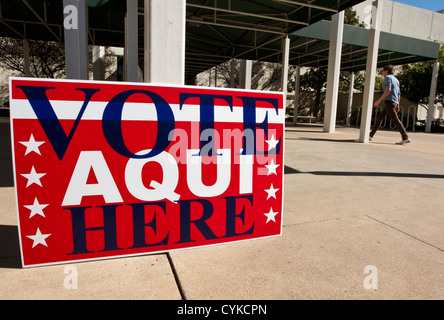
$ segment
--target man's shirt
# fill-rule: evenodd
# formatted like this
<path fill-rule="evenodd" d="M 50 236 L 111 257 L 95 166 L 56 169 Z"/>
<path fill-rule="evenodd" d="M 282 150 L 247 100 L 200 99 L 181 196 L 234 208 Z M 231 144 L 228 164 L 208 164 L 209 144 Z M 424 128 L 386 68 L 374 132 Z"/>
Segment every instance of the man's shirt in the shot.
<path fill-rule="evenodd" d="M 386 96 L 385 100 L 389 100 L 399 105 L 398 96 L 399 98 L 400 92 L 400 87 L 399 82 L 395 76 L 391 75 L 387 75 L 384 79 L 383 87 L 384 93 L 387 88 L 391 88 L 391 90 L 387 97 Z"/>

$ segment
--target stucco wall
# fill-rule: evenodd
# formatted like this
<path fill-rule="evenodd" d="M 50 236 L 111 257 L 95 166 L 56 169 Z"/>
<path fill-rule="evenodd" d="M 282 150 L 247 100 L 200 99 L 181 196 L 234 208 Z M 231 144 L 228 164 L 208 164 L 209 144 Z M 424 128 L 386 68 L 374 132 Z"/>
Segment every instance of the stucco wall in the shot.
<path fill-rule="evenodd" d="M 415 38 L 440 42 L 444 42 L 444 14 L 418 8 L 411 6 L 388 0 L 384 0 L 381 30 L 387 32 Z M 365 8 L 372 5 L 373 0 L 369 0 L 356 5 L 354 8 L 358 15 L 361 21 L 369 21 L 369 10 Z"/>

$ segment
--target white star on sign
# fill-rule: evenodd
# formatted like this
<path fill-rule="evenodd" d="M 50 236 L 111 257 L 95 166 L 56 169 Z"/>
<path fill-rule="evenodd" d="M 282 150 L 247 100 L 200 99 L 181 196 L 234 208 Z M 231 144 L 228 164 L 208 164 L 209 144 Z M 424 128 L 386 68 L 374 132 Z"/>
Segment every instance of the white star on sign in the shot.
<path fill-rule="evenodd" d="M 270 165 L 269 163 L 269 165 L 265 165 L 265 166 L 268 170 L 267 176 L 268 175 L 272 174 L 272 173 L 277 175 L 276 169 L 279 165 L 274 164 L 274 162 L 272 158 Z"/>
<path fill-rule="evenodd" d="M 31 152 L 34 152 L 40 155 L 41 155 L 39 148 L 39 146 L 43 144 L 46 141 L 36 141 L 32 133 L 29 140 L 29 141 L 25 142 L 27 141 L 19 142 L 23 145 L 26 146 L 25 156 Z"/>
<path fill-rule="evenodd" d="M 40 179 L 47 173 L 37 173 L 34 167 L 35 166 L 33 166 L 30 173 L 28 174 L 20 174 L 28 180 L 26 187 L 26 188 L 35 183 L 36 184 L 40 186 L 42 186 Z"/>
<path fill-rule="evenodd" d="M 44 212 L 43 214 L 43 209 L 49 205 L 47 204 L 41 204 L 39 203 L 37 198 L 35 198 L 34 203 L 31 205 L 25 205 L 23 206 L 32 211 L 31 212 L 29 219 L 30 218 L 37 214 L 43 216 L 41 217 L 45 217 Z"/>
<path fill-rule="evenodd" d="M 268 151 L 274 148 L 275 148 L 279 141 L 280 140 L 275 140 L 274 135 L 272 135 L 270 140 L 265 140 L 268 145 Z"/>
<path fill-rule="evenodd" d="M 38 227 L 35 235 L 27 236 L 29 238 L 33 240 L 34 241 L 32 247 L 33 248 L 39 244 L 41 244 L 47 247 L 48 247 L 46 241 L 44 240 L 52 234 L 42 234 L 39 228 Z"/>
<path fill-rule="evenodd" d="M 276 199 L 276 192 L 280 189 L 278 188 L 275 189 L 273 186 L 273 185 L 272 183 L 269 189 L 265 189 L 265 193 L 266 191 L 268 195 L 267 196 L 267 200 L 272 197 Z"/>
<path fill-rule="evenodd" d="M 279 212 L 273 212 L 272 208 L 271 208 L 269 213 L 266 213 L 264 214 L 267 218 L 266 224 L 267 223 L 270 221 L 276 222 L 275 217 L 278 213 Z"/>

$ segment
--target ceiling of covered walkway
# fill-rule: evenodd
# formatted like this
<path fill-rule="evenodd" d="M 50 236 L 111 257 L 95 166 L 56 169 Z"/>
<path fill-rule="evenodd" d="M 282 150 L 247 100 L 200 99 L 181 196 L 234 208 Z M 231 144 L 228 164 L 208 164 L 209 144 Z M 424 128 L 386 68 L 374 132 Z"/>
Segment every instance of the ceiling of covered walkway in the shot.
<path fill-rule="evenodd" d="M 282 62 L 282 38 L 313 23 L 329 17 L 336 13 L 363 1 L 361 0 L 319 0 L 311 1 L 279 0 L 250 0 L 237 1 L 233 0 L 223 1 L 193 0 L 187 2 L 186 69 L 188 74 L 202 71 L 232 58 L 278 62 Z"/>
<path fill-rule="evenodd" d="M 328 55 L 328 41 L 325 37 L 331 32 L 327 21 L 321 21 L 336 13 L 363 1 L 357 0 L 187 0 L 186 15 L 186 75 L 191 76 L 233 58 L 278 62 L 282 61 L 282 38 L 288 34 L 291 36 L 290 64 L 298 64 L 319 67 L 326 66 Z M 43 40 L 64 41 L 63 16 L 63 0 L 0 0 L 0 36 Z M 88 0 L 89 44 L 123 47 L 125 42 L 124 31 L 124 19 L 126 11 L 126 0 Z M 343 62 L 343 68 L 357 69 L 366 55 L 365 44 L 360 43 L 344 44 L 343 59 L 348 55 L 353 62 L 351 67 Z M 139 12 L 139 50 L 143 51 L 144 13 L 144 0 L 138 0 Z M 424 60 L 431 58 L 418 52 L 400 53 L 404 56 L 409 56 L 408 62 Z M 391 55 L 397 59 L 396 52 L 383 49 L 380 53 Z M 360 28 L 352 37 L 358 35 L 367 30 Z M 344 32 L 344 41 L 349 37 Z"/>

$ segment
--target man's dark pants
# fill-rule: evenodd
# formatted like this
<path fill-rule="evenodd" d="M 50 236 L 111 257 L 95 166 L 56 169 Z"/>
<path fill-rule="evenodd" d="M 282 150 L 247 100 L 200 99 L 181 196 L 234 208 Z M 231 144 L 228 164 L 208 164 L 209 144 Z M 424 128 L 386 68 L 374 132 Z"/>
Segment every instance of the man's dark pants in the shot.
<path fill-rule="evenodd" d="M 377 118 L 374 126 L 370 134 L 370 137 L 373 137 L 376 132 L 379 128 L 385 116 L 388 114 L 393 124 L 395 124 L 401 135 L 403 140 L 407 139 L 408 135 L 405 128 L 402 123 L 398 117 L 396 110 L 397 106 L 397 104 L 389 100 L 385 100 L 384 103 L 384 108 Z"/>

